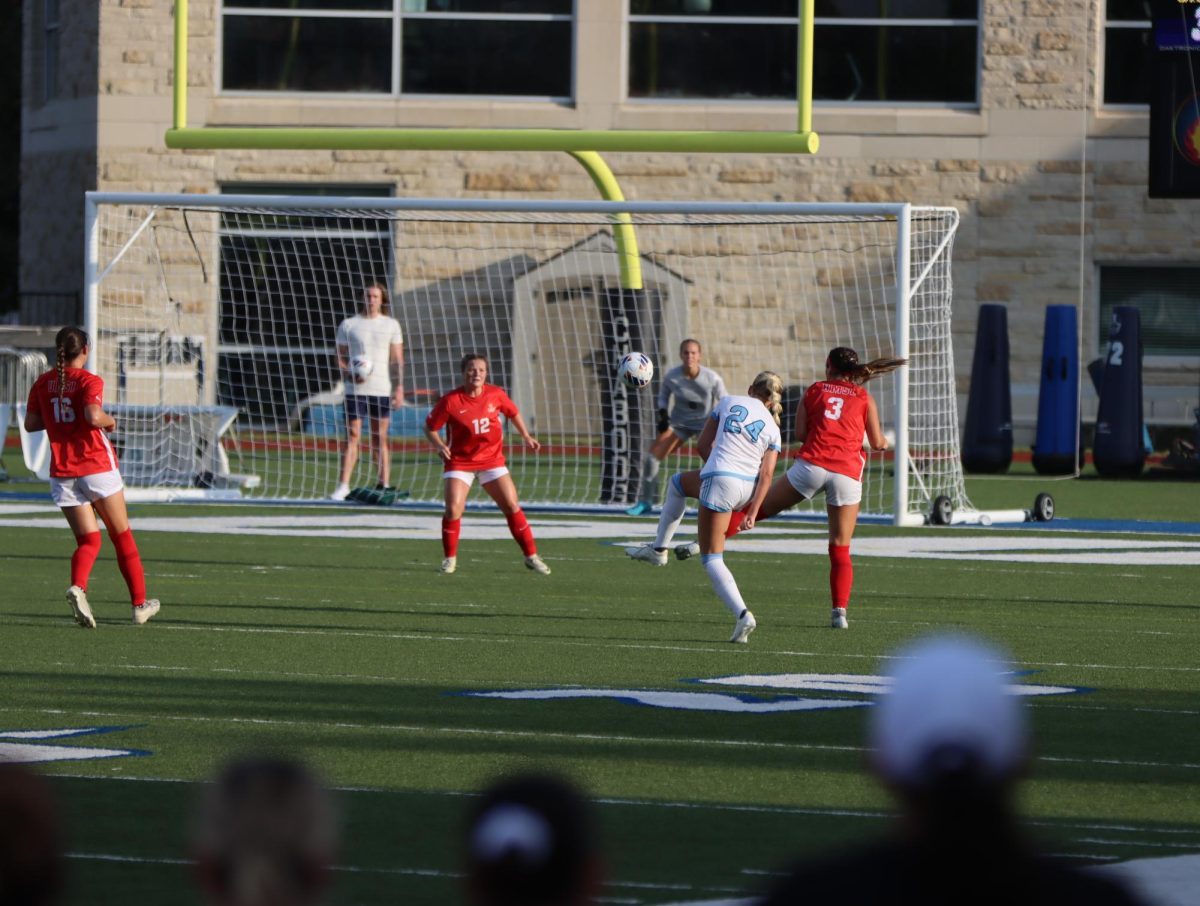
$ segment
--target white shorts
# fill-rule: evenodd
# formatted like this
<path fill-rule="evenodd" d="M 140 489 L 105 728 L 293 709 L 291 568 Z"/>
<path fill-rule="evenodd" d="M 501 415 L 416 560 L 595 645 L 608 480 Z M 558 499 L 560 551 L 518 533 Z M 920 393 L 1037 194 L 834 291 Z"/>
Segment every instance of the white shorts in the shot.
<path fill-rule="evenodd" d="M 443 479 L 456 479 L 463 482 L 470 488 L 477 476 L 482 486 L 488 484 L 509 473 L 506 467 L 502 466 L 496 468 L 481 470 L 477 472 L 458 470 L 447 471 L 443 473 Z"/>
<path fill-rule="evenodd" d="M 797 458 L 787 472 L 787 479 L 794 489 L 806 499 L 810 499 L 821 491 L 825 491 L 827 504 L 835 506 L 848 506 L 860 503 L 862 495 L 862 482 L 848 476 L 821 468 L 801 458 Z"/>
<path fill-rule="evenodd" d="M 50 490 L 53 501 L 59 507 L 73 507 L 85 505 L 110 496 L 123 490 L 124 486 L 119 470 L 113 470 L 72 478 L 50 478 Z"/>
<path fill-rule="evenodd" d="M 709 476 L 701 476 L 701 484 L 699 502 L 708 509 L 715 512 L 731 512 L 741 509 L 752 500 L 755 482 L 739 477 L 724 475 L 713 475 Z"/>

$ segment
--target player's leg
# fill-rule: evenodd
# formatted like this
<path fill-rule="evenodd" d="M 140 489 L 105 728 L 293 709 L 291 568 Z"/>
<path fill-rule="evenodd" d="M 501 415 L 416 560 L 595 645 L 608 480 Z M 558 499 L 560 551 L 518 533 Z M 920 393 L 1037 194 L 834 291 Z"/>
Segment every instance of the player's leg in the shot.
<path fill-rule="evenodd" d="M 375 459 L 377 480 L 381 490 L 390 487 L 390 465 L 391 453 L 389 441 L 390 413 L 385 408 L 381 414 L 371 419 L 372 448 Z"/>
<path fill-rule="evenodd" d="M 724 561 L 724 551 L 725 533 L 731 514 L 728 510 L 724 511 L 710 509 L 702 500 L 699 510 L 698 523 L 702 562 L 711 584 L 718 597 L 734 616 L 736 622 L 730 642 L 741 643 L 747 641 L 748 636 L 756 627 L 756 621 L 744 602 L 734 578 Z"/>
<path fill-rule="evenodd" d="M 775 479 L 767 493 L 756 518 L 756 523 L 772 517 L 810 498 L 794 487 L 788 476 L 784 475 Z M 733 514 L 724 537 L 729 538 L 739 533 L 745 514 L 741 509 Z"/>
<path fill-rule="evenodd" d="M 457 550 L 461 528 L 461 520 L 472 481 L 448 475 L 444 479 L 444 507 L 441 530 L 442 535 L 443 559 L 440 569 L 442 573 L 450 574 L 456 571 Z"/>
<path fill-rule="evenodd" d="M 90 503 L 79 505 L 62 506 L 62 511 L 75 537 L 76 547 L 71 560 L 71 584 L 67 592 L 67 599 L 71 606 L 75 621 L 84 628 L 95 628 L 95 621 L 85 594 L 91 570 L 102 546 L 102 538 L 94 510 Z"/>
<path fill-rule="evenodd" d="M 105 525 L 116 552 L 118 567 L 126 583 L 133 609 L 133 621 L 138 624 L 144 623 L 157 613 L 160 607 L 158 600 L 147 599 L 144 570 L 140 555 L 128 517 L 123 490 L 119 490 L 114 493 L 94 499 L 93 505 Z"/>
<path fill-rule="evenodd" d="M 658 475 L 661 463 L 683 443 L 682 439 L 669 427 L 658 435 L 647 452 L 643 456 L 641 482 L 638 503 L 628 511 L 632 515 L 639 515 L 651 509 L 657 499 L 658 483 Z"/>
<path fill-rule="evenodd" d="M 331 495 L 331 499 L 338 500 L 344 500 L 349 494 L 349 484 L 358 459 L 362 428 L 362 416 L 357 413 L 357 397 L 347 397 L 345 401 L 346 425 L 345 445 L 343 451 L 338 486 Z"/>
<path fill-rule="evenodd" d="M 699 497 L 701 482 L 699 470 L 692 470 L 673 475 L 668 482 L 668 489 L 660 517 L 654 548 L 662 551 L 666 550 L 679 526 L 686 510 L 687 499 Z"/>
<path fill-rule="evenodd" d="M 835 628 L 848 628 L 846 613 L 853 583 L 853 567 L 850 552 L 850 545 L 856 524 L 860 504 L 856 503 L 844 505 L 828 504 L 830 577 L 831 601 L 831 625 Z"/>
<path fill-rule="evenodd" d="M 490 495 L 505 516 L 510 533 L 522 551 L 526 567 L 540 574 L 549 575 L 551 570 L 538 555 L 535 539 L 527 519 L 520 507 L 516 486 L 506 469 L 502 474 L 483 483 L 484 490 Z"/>

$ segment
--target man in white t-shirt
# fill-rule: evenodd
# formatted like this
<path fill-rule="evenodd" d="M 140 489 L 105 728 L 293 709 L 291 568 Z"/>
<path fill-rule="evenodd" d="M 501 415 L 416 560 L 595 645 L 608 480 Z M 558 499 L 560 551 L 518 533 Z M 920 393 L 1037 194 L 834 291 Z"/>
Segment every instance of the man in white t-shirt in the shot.
<path fill-rule="evenodd" d="M 350 493 L 349 483 L 358 458 L 363 419 L 370 421 L 369 445 L 375 457 L 379 489 L 389 488 L 390 452 L 388 441 L 390 410 L 404 405 L 403 376 L 403 339 L 399 323 L 388 314 L 390 305 L 387 288 L 378 283 L 365 286 L 361 312 L 342 321 L 336 332 L 336 353 L 346 389 L 344 403 L 347 431 L 338 484 L 331 496 L 332 500 L 344 500 Z"/>

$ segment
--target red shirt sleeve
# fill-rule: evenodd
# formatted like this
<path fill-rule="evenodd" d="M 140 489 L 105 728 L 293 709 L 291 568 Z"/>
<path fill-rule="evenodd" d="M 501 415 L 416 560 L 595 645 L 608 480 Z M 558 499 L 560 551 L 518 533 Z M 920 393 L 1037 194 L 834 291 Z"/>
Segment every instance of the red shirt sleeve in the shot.
<path fill-rule="evenodd" d="M 441 430 L 447 422 L 448 404 L 449 393 L 437 401 L 427 416 L 426 421 L 426 426 L 432 431 L 436 432 Z"/>

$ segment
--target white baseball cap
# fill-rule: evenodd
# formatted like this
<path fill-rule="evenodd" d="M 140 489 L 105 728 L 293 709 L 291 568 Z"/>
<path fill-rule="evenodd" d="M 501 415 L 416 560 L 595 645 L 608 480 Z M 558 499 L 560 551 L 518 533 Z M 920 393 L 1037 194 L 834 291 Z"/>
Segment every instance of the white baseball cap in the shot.
<path fill-rule="evenodd" d="M 970 760 L 983 772 L 986 780 L 1002 780 L 1015 774 L 1026 760 L 1030 744 L 1024 711 L 1008 680 L 1011 672 L 1005 655 L 990 646 L 967 637 L 940 636 L 923 639 L 899 651 L 888 672 L 892 690 L 880 698 L 870 715 L 869 734 L 875 768 L 882 777 L 901 786 L 923 786 L 942 772 Z"/>

